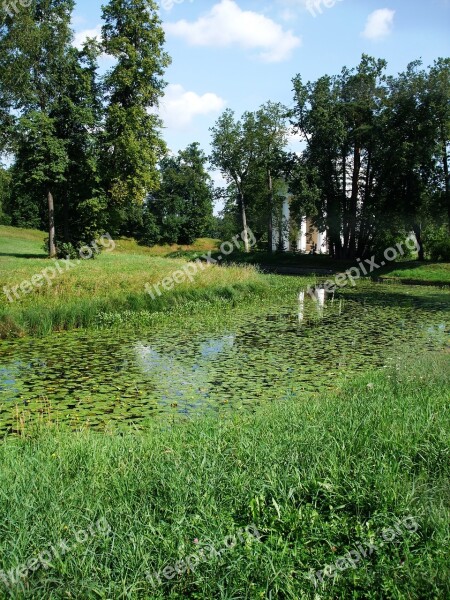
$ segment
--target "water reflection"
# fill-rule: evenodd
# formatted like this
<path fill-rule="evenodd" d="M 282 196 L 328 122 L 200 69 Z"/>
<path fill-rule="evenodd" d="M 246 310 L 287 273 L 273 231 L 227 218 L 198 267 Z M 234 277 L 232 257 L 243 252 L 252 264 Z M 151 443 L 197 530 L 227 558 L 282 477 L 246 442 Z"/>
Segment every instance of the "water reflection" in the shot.
<path fill-rule="evenodd" d="M 197 350 L 181 357 L 159 351 L 153 347 L 140 342 L 136 343 L 134 347 L 138 362 L 144 374 L 158 381 L 158 386 L 161 391 L 161 403 L 187 403 L 192 407 L 209 398 L 211 385 L 208 377 L 210 373 L 210 362 L 219 359 L 223 354 L 233 348 L 235 341 L 235 335 L 230 334 L 215 338 L 210 338 L 199 343 Z"/>
<path fill-rule="evenodd" d="M 305 319 L 305 301 L 312 303 L 315 307 L 318 318 L 323 318 L 327 303 L 334 304 L 334 293 L 327 292 L 323 286 L 318 285 L 309 288 L 307 292 L 303 291 L 300 291 L 298 297 L 298 320 L 301 324 Z M 340 299 L 339 314 L 342 314 L 342 301 Z"/>
<path fill-rule="evenodd" d="M 375 293 L 363 295 L 358 289 L 342 297 L 329 295 L 318 285 L 312 299 L 305 290 L 295 295 L 291 306 L 275 307 L 265 313 L 261 310 L 239 314 L 225 326 L 212 332 L 200 324 L 194 334 L 162 327 L 138 332 L 127 329 L 54 334 L 51 346 L 46 339 L 20 340 L 0 343 L 0 431 L 14 431 L 16 420 L 16 405 L 27 411 L 26 420 L 31 420 L 42 407 L 43 399 L 48 399 L 58 420 L 89 419 L 91 426 L 100 428 L 112 422 L 118 425 L 140 422 L 157 414 L 187 414 L 193 411 L 252 408 L 260 402 L 297 395 L 323 393 L 324 389 L 336 386 L 336 378 L 342 374 L 348 377 L 359 371 L 385 364 L 386 355 L 399 345 L 402 353 L 409 347 L 417 353 L 418 348 L 442 347 L 448 334 L 445 324 L 449 307 L 442 297 L 431 299 L 429 292 L 422 298 L 402 287 L 401 293 L 382 293 L 384 288 L 377 284 Z"/>

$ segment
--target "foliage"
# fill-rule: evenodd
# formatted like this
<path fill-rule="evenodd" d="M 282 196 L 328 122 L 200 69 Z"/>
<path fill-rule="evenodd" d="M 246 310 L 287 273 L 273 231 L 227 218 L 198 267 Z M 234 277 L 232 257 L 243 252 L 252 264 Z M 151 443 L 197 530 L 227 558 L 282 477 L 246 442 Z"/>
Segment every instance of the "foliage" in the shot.
<path fill-rule="evenodd" d="M 117 63 L 107 73 L 104 83 L 107 102 L 104 129 L 102 133 L 102 161 L 104 165 L 103 181 L 108 197 L 108 209 L 110 213 L 110 226 L 112 235 L 120 228 L 120 215 L 132 205 L 141 205 L 147 196 L 158 187 L 159 180 L 156 165 L 166 148 L 160 134 L 161 123 L 155 112 L 166 83 L 161 78 L 170 62 L 169 56 L 163 51 L 164 35 L 156 3 L 151 0 L 137 0 L 131 3 L 120 0 L 111 0 L 103 9 L 102 47 L 105 53 L 115 58 Z"/>
<path fill-rule="evenodd" d="M 292 122 L 296 130 L 302 134 L 307 143 L 306 151 L 294 169 L 290 185 L 296 197 L 293 207 L 298 217 L 310 210 L 317 228 L 327 231 L 331 254 L 339 258 L 369 255 L 381 248 L 386 241 L 407 233 L 413 229 L 420 244 L 423 220 L 434 220 L 435 225 L 447 219 L 449 202 L 447 149 L 449 144 L 448 113 L 450 86 L 450 73 L 448 61 L 439 59 L 429 71 L 421 70 L 419 61 L 410 64 L 406 72 L 395 76 L 384 76 L 385 62 L 364 55 L 356 70 L 343 69 L 340 76 L 321 78 L 315 82 L 304 84 L 299 75 L 294 80 L 296 106 L 292 112 Z M 424 258 L 423 245 L 418 256 Z"/>
<path fill-rule="evenodd" d="M 0 225 L 6 225 L 10 224 L 10 219 L 9 215 L 5 212 L 5 208 L 7 204 L 10 192 L 11 178 L 10 172 L 0 166 Z"/>
<path fill-rule="evenodd" d="M 171 244 L 192 244 L 197 238 L 205 236 L 209 231 L 212 223 L 213 191 L 211 179 L 206 170 L 207 159 L 197 143 L 189 145 L 185 150 L 180 151 L 177 156 L 167 156 L 161 160 L 160 167 L 161 184 L 159 190 L 147 199 L 144 215 L 145 236 L 153 243 L 159 242 Z"/>
<path fill-rule="evenodd" d="M 439 261 L 450 262 L 450 236 L 446 225 L 442 225 L 441 227 L 436 227 L 430 226 L 424 230 L 423 236 L 425 247 L 427 248 L 430 259 L 435 262 Z"/>

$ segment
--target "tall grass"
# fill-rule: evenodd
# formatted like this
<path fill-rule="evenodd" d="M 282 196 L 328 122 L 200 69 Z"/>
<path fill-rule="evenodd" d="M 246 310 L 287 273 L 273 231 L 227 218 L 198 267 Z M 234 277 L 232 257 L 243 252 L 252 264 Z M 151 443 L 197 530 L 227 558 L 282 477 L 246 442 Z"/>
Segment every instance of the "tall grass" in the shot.
<path fill-rule="evenodd" d="M 157 424 L 147 432 L 108 436 L 85 431 L 70 434 L 51 426 L 19 439 L 7 438 L 0 449 L 0 565 L 7 572 L 63 539 L 74 545 L 76 530 L 86 530 L 103 517 L 111 528 L 110 534 L 90 536 L 50 565 L 26 574 L 16 585 L 2 591 L 4 598 L 150 599 L 171 598 L 219 599 L 380 598 L 449 598 L 448 526 L 449 508 L 449 355 L 429 354 L 416 364 L 405 364 L 403 358 L 381 373 L 368 373 L 339 393 L 307 401 L 297 398 L 263 407 L 252 415 L 224 418 L 203 417 L 173 426 Z M 379 540 L 381 531 L 411 514 L 420 526 L 417 533 L 405 532 L 392 543 L 385 543 L 364 560 L 315 588 L 306 577 L 310 569 L 317 571 L 359 545 Z M 207 542 L 222 550 L 224 538 L 253 522 L 262 536 L 259 541 L 240 543 L 217 559 L 204 560 L 198 566 L 152 586 L 145 573 L 159 571 L 194 553 Z"/>
<path fill-rule="evenodd" d="M 119 241 L 114 252 L 104 252 L 94 260 L 83 261 L 66 271 L 62 260 L 63 272 L 27 294 L 18 289 L 19 300 L 15 298 L 11 287 L 20 285 L 23 280 L 30 281 L 33 276 L 54 265 L 54 261 L 27 252 L 39 251 L 38 232 L 19 231 L 16 235 L 13 228 L 1 228 L 7 233 L 6 240 L 12 243 L 12 252 L 7 256 L 0 256 L 2 272 L 0 289 L 6 286 L 13 302 L 0 290 L 0 339 L 28 334 L 41 335 L 60 330 L 96 326 L 107 322 L 103 315 L 122 316 L 122 322 L 129 313 L 156 313 L 180 310 L 183 306 L 191 307 L 193 302 L 209 303 L 213 307 L 226 301 L 231 305 L 260 297 L 267 298 L 274 293 L 273 281 L 268 281 L 251 266 L 232 266 L 225 268 L 210 266 L 194 274 L 193 281 L 187 280 L 153 298 L 145 291 L 145 285 L 161 284 L 164 279 L 187 264 L 185 258 L 170 259 L 158 256 L 156 250 L 146 252 L 129 240 Z M 213 244 L 214 240 L 199 240 L 196 246 L 198 252 Z M 5 239 L 0 247 L 4 251 Z"/>

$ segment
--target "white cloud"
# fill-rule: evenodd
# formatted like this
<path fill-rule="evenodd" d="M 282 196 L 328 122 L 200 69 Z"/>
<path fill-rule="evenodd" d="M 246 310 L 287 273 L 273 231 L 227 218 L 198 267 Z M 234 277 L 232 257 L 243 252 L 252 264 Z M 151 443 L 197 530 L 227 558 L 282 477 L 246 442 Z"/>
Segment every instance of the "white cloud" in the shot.
<path fill-rule="evenodd" d="M 75 33 L 74 38 L 73 44 L 77 49 L 81 50 L 82 47 L 87 38 L 95 38 L 100 41 L 101 31 L 101 26 L 99 23 L 95 28 L 91 29 L 86 29 Z"/>
<path fill-rule="evenodd" d="M 200 95 L 194 92 L 185 90 L 182 85 L 176 84 L 169 84 L 166 89 L 165 95 L 160 104 L 160 115 L 164 122 L 166 127 L 173 128 L 186 128 L 197 115 L 205 115 L 220 112 L 225 106 L 225 100 L 213 93 L 207 93 Z"/>
<path fill-rule="evenodd" d="M 81 25 L 85 23 L 86 22 L 86 18 L 80 15 L 72 15 L 71 23 L 73 27 L 74 26 Z"/>
<path fill-rule="evenodd" d="M 297 14 L 295 11 L 288 8 L 286 8 L 282 10 L 280 14 L 280 18 L 284 21 L 289 22 L 291 22 L 297 19 Z"/>
<path fill-rule="evenodd" d="M 365 28 L 362 34 L 365 37 L 372 40 L 376 40 L 381 39 L 387 36 L 392 32 L 395 12 L 396 11 L 385 8 L 376 10 L 370 14 L 367 20 Z"/>
<path fill-rule="evenodd" d="M 166 23 L 165 28 L 168 33 L 183 38 L 192 46 L 228 47 L 238 46 L 247 50 L 254 49 L 259 50 L 259 58 L 267 62 L 278 62 L 288 59 L 295 48 L 301 45 L 301 39 L 297 37 L 290 31 L 283 30 L 282 26 L 263 15 L 252 11 L 243 11 L 234 0 L 221 0 L 218 4 L 214 5 L 209 12 L 194 22 L 183 20 L 172 23 Z"/>

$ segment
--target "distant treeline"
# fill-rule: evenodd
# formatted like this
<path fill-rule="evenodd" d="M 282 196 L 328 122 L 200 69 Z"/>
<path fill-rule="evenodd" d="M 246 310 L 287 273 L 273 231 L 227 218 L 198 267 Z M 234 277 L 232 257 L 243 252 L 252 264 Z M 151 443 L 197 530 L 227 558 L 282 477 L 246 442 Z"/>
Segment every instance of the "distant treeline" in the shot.
<path fill-rule="evenodd" d="M 0 222 L 49 230 L 49 253 L 66 252 L 104 232 L 135 237 L 143 244 L 170 243 L 188 244 L 207 234 L 227 238 L 250 227 L 262 245 L 272 248 L 274 233 L 287 228 L 293 236 L 306 214 L 321 231 L 327 231 L 331 256 L 338 258 L 366 256 L 413 230 L 421 245 L 420 257 L 450 260 L 450 186 L 448 163 L 450 136 L 450 59 L 439 59 L 426 70 L 416 61 L 396 77 L 386 75 L 386 62 L 364 55 L 356 69 L 343 68 L 340 74 L 305 83 L 299 74 L 294 79 L 294 100 L 291 109 L 270 101 L 254 112 L 247 112 L 238 120 L 230 109 L 225 111 L 212 129 L 212 152 L 208 158 L 196 142 L 174 155 L 167 150 L 157 109 L 166 84 L 162 77 L 171 60 L 164 50 L 164 34 L 156 3 L 150 0 L 111 0 L 102 9 L 103 26 L 100 40 L 88 39 L 80 50 L 72 45 L 74 37 L 70 25 L 74 4 L 73 0 L 34 0 L 13 14 L 0 11 L 0 152 L 11 166 L 0 168 Z M 220 170 L 229 185 L 215 190 L 207 166 Z M 305 144 L 301 155 L 287 151 L 289 138 L 295 132 Z M 283 223 L 280 205 L 288 192 L 291 196 L 291 223 Z M 98 59 L 104 53 L 113 58 L 113 66 L 104 74 L 99 74 Z M 221 218 L 212 218 L 213 203 L 220 198 L 225 203 Z"/>

